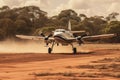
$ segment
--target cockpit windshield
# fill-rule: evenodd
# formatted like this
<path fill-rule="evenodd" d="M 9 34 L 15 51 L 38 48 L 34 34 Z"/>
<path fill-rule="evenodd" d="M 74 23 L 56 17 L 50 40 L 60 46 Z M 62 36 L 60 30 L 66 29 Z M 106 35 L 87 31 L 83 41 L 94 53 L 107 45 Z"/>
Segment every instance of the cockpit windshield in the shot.
<path fill-rule="evenodd" d="M 55 32 L 65 32 L 67 30 L 63 29 L 56 29 Z"/>

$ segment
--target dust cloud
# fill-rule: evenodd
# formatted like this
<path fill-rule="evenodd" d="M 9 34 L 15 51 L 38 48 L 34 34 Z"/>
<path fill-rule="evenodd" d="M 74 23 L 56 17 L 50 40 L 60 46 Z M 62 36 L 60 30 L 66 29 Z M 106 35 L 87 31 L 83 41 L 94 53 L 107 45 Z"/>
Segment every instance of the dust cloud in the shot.
<path fill-rule="evenodd" d="M 8 40 L 0 42 L 0 54 L 5 53 L 48 53 L 48 48 L 52 46 L 50 44 L 49 47 L 45 47 L 45 43 L 42 41 L 21 41 L 23 42 L 19 41 Z M 106 49 L 120 49 L 120 44 L 83 44 L 80 46 L 79 46 L 75 44 L 74 46 L 77 48 L 77 52 L 80 53 L 85 53 L 94 52 L 95 50 Z M 63 46 L 60 44 L 59 46 L 55 45 L 53 50 L 52 53 L 72 53 L 73 51 L 72 52 L 72 48 L 69 44 L 69 46 Z"/>
<path fill-rule="evenodd" d="M 35 41 L 21 42 L 8 40 L 6 41 L 0 42 L 0 53 L 48 53 L 48 48 L 50 47 L 45 47 L 45 43 L 42 41 Z M 59 46 L 55 45 L 52 53 L 72 53 L 72 49 L 71 46 L 60 46 L 62 45 Z"/>
<path fill-rule="evenodd" d="M 38 42 L 33 42 L 32 41 L 31 42 L 29 41 L 29 42 L 18 42 L 18 41 L 10 41 L 11 40 L 3 41 L 3 42 L 0 42 L 0 53 L 38 53 L 38 52 L 45 52 L 45 50 L 44 47 L 42 47 L 43 45 L 42 43 L 38 43 Z M 42 44 L 42 45 L 41 45 Z M 42 48 L 41 47 L 42 47 Z"/>

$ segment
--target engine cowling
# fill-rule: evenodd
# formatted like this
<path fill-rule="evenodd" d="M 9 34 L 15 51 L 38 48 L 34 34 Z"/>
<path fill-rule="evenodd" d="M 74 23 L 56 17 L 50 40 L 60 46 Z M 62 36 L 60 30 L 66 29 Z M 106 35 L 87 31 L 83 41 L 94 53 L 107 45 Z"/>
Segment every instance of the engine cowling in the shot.
<path fill-rule="evenodd" d="M 89 35 L 86 33 L 80 36 L 77 36 L 76 38 L 79 45 L 83 44 L 84 42 L 82 40 L 83 36 L 84 37 Z"/>
<path fill-rule="evenodd" d="M 52 41 L 48 39 L 54 35 L 50 34 L 47 36 L 44 35 L 46 34 L 41 33 L 40 35 L 45 38 L 44 39 L 44 40 L 46 44 L 46 46 L 50 45 L 48 44 L 52 42 Z"/>
<path fill-rule="evenodd" d="M 81 40 L 83 38 L 81 36 L 77 36 L 79 37 L 76 37 L 76 39 L 79 45 L 80 45 L 84 42 Z"/>

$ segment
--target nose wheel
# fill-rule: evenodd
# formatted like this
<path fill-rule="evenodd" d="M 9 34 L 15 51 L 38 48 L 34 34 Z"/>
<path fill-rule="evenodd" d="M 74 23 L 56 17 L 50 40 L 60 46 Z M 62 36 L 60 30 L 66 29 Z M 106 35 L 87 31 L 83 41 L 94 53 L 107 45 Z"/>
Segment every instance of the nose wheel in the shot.
<path fill-rule="evenodd" d="M 77 49 L 75 48 L 73 48 L 73 54 L 76 54 L 77 53 Z"/>
<path fill-rule="evenodd" d="M 74 47 L 73 44 L 71 44 L 73 52 L 73 54 L 76 54 L 77 52 L 77 48 Z"/>
<path fill-rule="evenodd" d="M 52 46 L 51 48 L 48 48 L 48 52 L 50 55 L 52 51 L 55 44 L 55 41 L 54 43 L 53 41 Z"/>
<path fill-rule="evenodd" d="M 51 54 L 52 50 L 51 48 L 48 48 L 48 53 Z"/>

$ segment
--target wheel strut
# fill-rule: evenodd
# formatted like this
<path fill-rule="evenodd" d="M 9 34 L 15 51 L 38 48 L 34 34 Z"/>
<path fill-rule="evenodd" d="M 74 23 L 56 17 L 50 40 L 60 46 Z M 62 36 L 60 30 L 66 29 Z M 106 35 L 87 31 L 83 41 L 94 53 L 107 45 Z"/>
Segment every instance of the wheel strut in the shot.
<path fill-rule="evenodd" d="M 77 52 L 77 50 L 74 46 L 73 48 L 73 44 L 71 44 L 73 52 L 73 54 L 76 54 Z"/>
<path fill-rule="evenodd" d="M 52 51 L 55 44 L 55 41 L 54 43 L 53 41 L 52 46 L 51 48 L 48 48 L 48 52 L 50 55 Z"/>
<path fill-rule="evenodd" d="M 48 48 L 48 53 L 51 54 L 52 50 L 51 48 Z"/>

